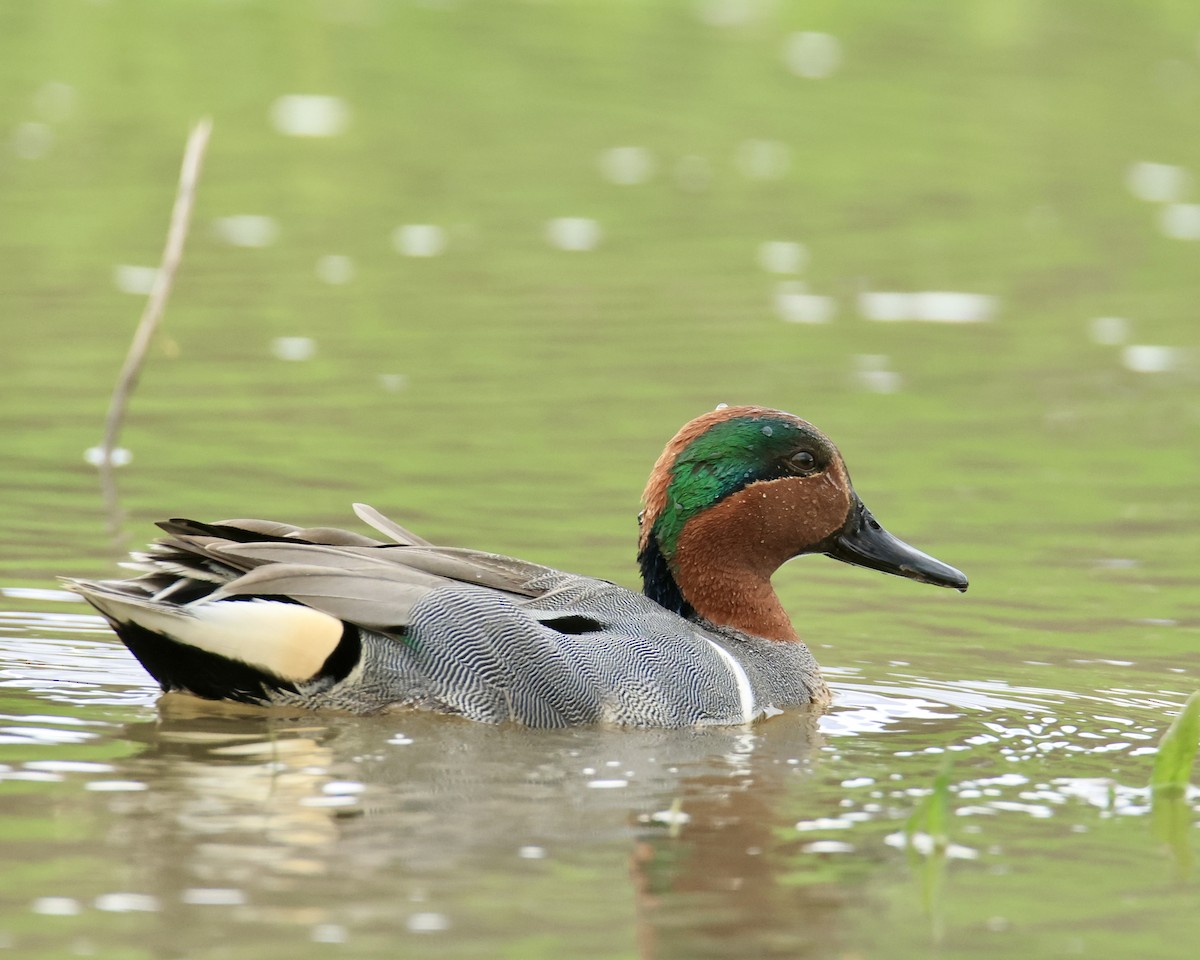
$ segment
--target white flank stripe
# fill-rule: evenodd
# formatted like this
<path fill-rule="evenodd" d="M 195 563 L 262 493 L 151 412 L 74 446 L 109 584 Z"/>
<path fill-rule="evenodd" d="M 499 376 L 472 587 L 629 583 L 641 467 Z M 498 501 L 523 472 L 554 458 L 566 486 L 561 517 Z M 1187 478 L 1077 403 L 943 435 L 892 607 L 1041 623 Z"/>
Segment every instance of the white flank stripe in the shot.
<path fill-rule="evenodd" d="M 717 643 L 709 639 L 705 638 L 722 659 L 728 667 L 734 679 L 737 689 L 742 712 L 740 722 L 747 723 L 753 719 L 754 713 L 754 696 L 748 676 L 743 668 L 732 655 Z"/>

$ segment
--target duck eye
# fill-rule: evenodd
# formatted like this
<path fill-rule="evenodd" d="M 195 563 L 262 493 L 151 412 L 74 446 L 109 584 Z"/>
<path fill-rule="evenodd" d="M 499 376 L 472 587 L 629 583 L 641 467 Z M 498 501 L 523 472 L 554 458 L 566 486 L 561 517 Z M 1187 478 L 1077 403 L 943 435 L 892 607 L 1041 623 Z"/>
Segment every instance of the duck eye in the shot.
<path fill-rule="evenodd" d="M 796 473 L 805 474 L 812 472 L 816 465 L 816 460 L 813 454 L 808 451 L 799 451 L 791 456 L 788 461 L 790 466 Z"/>

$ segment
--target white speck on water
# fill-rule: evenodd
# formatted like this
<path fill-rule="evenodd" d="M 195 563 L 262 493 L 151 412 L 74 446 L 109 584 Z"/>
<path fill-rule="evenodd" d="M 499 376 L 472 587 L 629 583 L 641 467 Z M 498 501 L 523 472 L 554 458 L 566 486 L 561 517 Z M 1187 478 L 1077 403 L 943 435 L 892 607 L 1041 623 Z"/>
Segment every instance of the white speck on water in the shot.
<path fill-rule="evenodd" d="M 181 898 L 183 903 L 191 905 L 220 906 L 236 906 L 245 904 L 246 900 L 244 892 L 235 888 L 189 888 L 182 891 Z"/>
<path fill-rule="evenodd" d="M 553 246 L 564 251 L 583 252 L 594 250 L 601 240 L 600 226 L 594 219 L 579 217 L 561 217 L 548 221 L 545 229 L 547 241 Z"/>
<path fill-rule="evenodd" d="M 546 852 L 544 848 L 536 845 L 521 846 L 518 850 L 518 857 L 525 859 L 542 859 L 546 857 Z"/>
<path fill-rule="evenodd" d="M 1118 345 L 1125 342 L 1128 338 L 1130 330 L 1130 323 L 1125 318 L 1111 316 L 1094 317 L 1089 324 L 1089 336 L 1093 342 L 1103 345 Z"/>
<path fill-rule="evenodd" d="M 74 111 L 77 97 L 75 87 L 64 82 L 52 81 L 42 85 L 34 95 L 33 101 L 35 109 L 46 121 L 59 122 L 67 120 Z"/>
<path fill-rule="evenodd" d="M 434 224 L 405 224 L 396 228 L 392 235 L 392 243 L 394 248 L 403 255 L 416 258 L 430 258 L 443 254 L 447 244 L 446 232 L 442 227 Z"/>
<path fill-rule="evenodd" d="M 1100 568 L 1107 569 L 1133 569 L 1140 566 L 1140 561 L 1130 558 L 1102 558 L 1095 561 L 1095 565 Z"/>
<path fill-rule="evenodd" d="M 873 785 L 876 781 L 870 777 L 860 777 L 842 781 L 841 786 L 849 789 Z"/>
<path fill-rule="evenodd" d="M 858 308 L 861 315 L 866 319 L 883 322 L 899 321 L 910 319 L 913 313 L 912 302 L 912 294 L 900 292 L 884 291 L 870 291 L 861 293 L 858 298 Z"/>
<path fill-rule="evenodd" d="M 923 855 L 928 855 L 940 846 L 929 834 L 918 832 L 913 834 L 909 837 L 903 832 L 896 832 L 886 836 L 883 841 L 888 845 L 902 850 L 908 848 L 911 840 L 911 848 Z M 978 859 L 979 850 L 951 843 L 945 846 L 945 853 L 948 858 L 953 859 L 971 860 Z"/>
<path fill-rule="evenodd" d="M 1131 165 L 1127 171 L 1126 182 L 1131 193 L 1137 198 L 1152 202 L 1172 202 L 1180 200 L 1187 192 L 1190 182 L 1190 177 L 1187 171 L 1177 165 L 1145 161 L 1140 161 Z"/>
<path fill-rule="evenodd" d="M 149 789 L 144 782 L 129 780 L 93 780 L 85 784 L 85 790 L 92 792 L 140 792 Z"/>
<path fill-rule="evenodd" d="M 344 285 L 353 279 L 355 271 L 354 261 L 348 256 L 337 254 L 328 254 L 319 258 L 315 267 L 315 273 L 318 279 L 325 283 L 332 285 Z"/>
<path fill-rule="evenodd" d="M 450 926 L 449 918 L 444 914 L 432 912 L 423 912 L 410 915 L 406 921 L 406 927 L 410 932 L 419 933 L 439 932 L 447 930 Z"/>
<path fill-rule="evenodd" d="M 312 359 L 317 353 L 317 344 L 313 338 L 304 336 L 286 336 L 274 338 L 270 344 L 270 352 L 278 359 L 289 361 L 306 361 Z"/>
<path fill-rule="evenodd" d="M 28 587 L 0 587 L 0 596 L 5 596 L 16 599 L 44 600 L 59 602 L 82 602 L 82 598 L 77 594 L 67 591 Z"/>
<path fill-rule="evenodd" d="M 802 832 L 835 829 L 849 829 L 853 824 L 847 820 L 835 818 L 817 818 L 817 819 L 806 821 L 800 821 L 795 824 L 795 830 Z"/>
<path fill-rule="evenodd" d="M 774 7 L 772 0 L 697 0 L 694 7 L 697 17 L 707 25 L 720 28 L 729 28 L 742 26 L 761 19 Z"/>
<path fill-rule="evenodd" d="M 300 805 L 307 807 L 332 808 L 352 806 L 358 802 L 356 796 L 341 794 L 333 795 L 313 796 L 305 797 L 300 800 Z"/>
<path fill-rule="evenodd" d="M 767 241 L 760 245 L 758 253 L 758 262 L 764 271 L 780 274 L 794 274 L 803 269 L 808 259 L 808 253 L 805 245 L 792 241 Z"/>
<path fill-rule="evenodd" d="M 605 767 L 616 768 L 622 766 L 621 761 L 617 760 L 611 760 L 605 762 Z"/>
<path fill-rule="evenodd" d="M 913 302 L 913 319 L 932 322 L 959 323 L 985 322 L 991 319 L 995 308 L 995 298 L 988 295 L 946 291 L 928 291 L 915 294 Z"/>
<path fill-rule="evenodd" d="M 850 853 L 854 851 L 855 847 L 851 844 L 843 841 L 829 840 L 820 840 L 806 844 L 801 847 L 802 852 L 814 854 L 827 854 Z"/>
<path fill-rule="evenodd" d="M 310 932 L 310 940 L 319 943 L 339 944 L 347 942 L 349 938 L 348 932 L 345 927 L 337 924 L 320 924 L 313 927 Z"/>
<path fill-rule="evenodd" d="M 783 58 L 787 69 L 798 76 L 807 79 L 823 79 L 832 75 L 840 65 L 842 58 L 841 45 L 837 38 L 829 34 L 818 32 L 798 32 L 790 35 L 785 42 Z"/>
<path fill-rule="evenodd" d="M 1179 367 L 1180 351 L 1173 347 L 1157 345 L 1128 345 L 1122 352 L 1122 363 L 1129 370 L 1140 373 L 1159 373 L 1168 372 Z"/>
<path fill-rule="evenodd" d="M 387 743 L 395 745 L 407 745 L 411 744 L 415 741 L 402 733 L 398 733 L 388 740 Z"/>
<path fill-rule="evenodd" d="M 781 319 L 791 323 L 822 324 L 830 322 L 836 314 L 836 303 L 831 297 L 807 293 L 804 284 L 797 281 L 785 281 L 778 284 L 774 296 L 774 306 Z"/>
<path fill-rule="evenodd" d="M 736 164 L 743 175 L 749 179 L 766 180 L 779 180 L 786 174 L 790 165 L 790 149 L 780 141 L 757 139 L 747 139 L 738 145 L 736 155 Z"/>
<path fill-rule="evenodd" d="M 100 466 L 106 461 L 105 452 L 102 446 L 94 446 L 84 451 L 84 461 L 91 465 Z M 125 447 L 115 447 L 111 452 L 111 462 L 113 466 L 119 467 L 128 465 L 132 460 L 132 453 Z"/>
<path fill-rule="evenodd" d="M 991 320 L 995 310 L 995 298 L 989 295 L 949 291 L 930 291 L 911 293 L 888 291 L 869 291 L 858 295 L 858 310 L 865 319 L 882 322 L 891 322 L 909 320 L 949 323 L 976 323 Z"/>
<path fill-rule="evenodd" d="M 347 795 L 360 794 L 366 790 L 365 784 L 355 781 L 332 781 L 323 785 L 322 792 L 328 795 Z"/>
<path fill-rule="evenodd" d="M 30 908 L 33 913 L 49 916 L 74 916 L 80 914 L 82 907 L 78 900 L 69 897 L 47 896 L 34 900 Z"/>
<path fill-rule="evenodd" d="M 239 214 L 218 218 L 213 221 L 213 229 L 218 238 L 233 246 L 248 248 L 263 248 L 271 245 L 277 240 L 279 233 L 278 223 L 273 217 L 257 214 Z"/>
<path fill-rule="evenodd" d="M 853 377 L 855 384 L 861 388 L 875 393 L 888 394 L 898 392 L 904 382 L 899 373 L 886 369 L 889 361 L 886 355 L 856 355 L 854 359 L 856 368 Z"/>
<path fill-rule="evenodd" d="M 316 138 L 336 136 L 344 132 L 348 124 L 350 112 L 347 103 L 340 97 L 328 95 L 300 94 L 290 94 L 276 98 L 270 109 L 271 124 L 279 132 L 287 136 Z"/>
<path fill-rule="evenodd" d="M 54 136 L 53 131 L 48 124 L 38 121 L 26 121 L 17 125 L 13 133 L 11 143 L 13 151 L 19 159 L 33 160 L 42 158 L 49 152 L 53 144 Z"/>
<path fill-rule="evenodd" d="M 1135 622 L 1146 625 L 1155 626 L 1172 627 L 1178 625 L 1178 621 L 1171 618 L 1138 618 Z"/>
<path fill-rule="evenodd" d="M 157 897 L 145 894 L 122 892 L 115 892 L 101 895 L 95 899 L 94 904 L 96 909 L 107 912 L 154 912 L 159 910 L 160 902 Z"/>
<path fill-rule="evenodd" d="M 656 165 L 653 155 L 646 148 L 635 146 L 622 146 L 608 149 L 601 153 L 598 163 L 602 176 L 612 183 L 625 186 L 639 185 L 648 181 L 655 173 Z"/>
<path fill-rule="evenodd" d="M 152 290 L 158 276 L 158 267 L 119 264 L 114 269 L 114 284 L 119 291 L 126 293 L 138 295 L 148 295 Z"/>
<path fill-rule="evenodd" d="M 690 822 L 691 816 L 682 810 L 668 809 L 653 813 L 650 817 L 650 821 L 671 825 L 684 825 Z"/>
<path fill-rule="evenodd" d="M 682 156 L 676 163 L 673 171 L 675 182 L 679 188 L 687 192 L 700 193 L 708 189 L 712 180 L 712 170 L 710 162 L 705 157 L 695 154 Z"/>
<path fill-rule="evenodd" d="M 409 382 L 407 375 L 401 374 L 381 374 L 377 377 L 381 387 L 388 392 L 399 392 L 407 387 Z"/>
<path fill-rule="evenodd" d="M 1163 233 L 1170 238 L 1180 240 L 1200 240 L 1200 204 L 1171 203 L 1162 209 L 1160 224 Z"/>
<path fill-rule="evenodd" d="M 586 787 L 593 789 L 619 789 L 628 786 L 629 781 L 626 779 L 597 779 L 587 782 Z"/>
<path fill-rule="evenodd" d="M 114 768 L 108 764 L 95 762 L 64 760 L 40 760 L 23 763 L 25 769 L 64 773 L 72 772 L 85 773 L 98 773 L 111 772 Z"/>

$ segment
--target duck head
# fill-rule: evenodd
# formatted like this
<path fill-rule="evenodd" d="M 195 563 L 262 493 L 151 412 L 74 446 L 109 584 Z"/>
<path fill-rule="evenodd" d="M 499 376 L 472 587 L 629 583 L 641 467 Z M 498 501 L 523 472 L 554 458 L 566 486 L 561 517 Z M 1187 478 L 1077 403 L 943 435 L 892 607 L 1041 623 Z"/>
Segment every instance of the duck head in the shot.
<path fill-rule="evenodd" d="M 965 592 L 969 581 L 962 573 L 892 536 L 877 522 L 855 492 L 837 446 L 812 424 L 785 412 L 759 407 L 724 407 L 691 420 L 670 441 L 656 463 L 644 493 L 638 558 L 646 595 L 675 612 L 778 641 L 799 640 L 771 585 L 770 577 L 781 564 L 803 553 L 822 553 L 841 561 Z"/>

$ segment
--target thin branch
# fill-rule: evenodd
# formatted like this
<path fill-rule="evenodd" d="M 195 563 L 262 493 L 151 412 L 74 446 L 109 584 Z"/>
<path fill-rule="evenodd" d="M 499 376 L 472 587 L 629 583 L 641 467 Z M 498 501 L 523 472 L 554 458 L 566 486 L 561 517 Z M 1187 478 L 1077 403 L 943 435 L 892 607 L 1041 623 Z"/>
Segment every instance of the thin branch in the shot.
<path fill-rule="evenodd" d="M 100 450 L 99 467 L 106 509 L 112 535 L 118 538 L 121 525 L 121 515 L 116 485 L 114 457 L 129 398 L 136 386 L 148 348 L 164 312 L 182 256 L 189 226 L 202 163 L 212 128 L 211 118 L 204 118 L 194 126 L 188 137 L 162 259 L 137 328 L 111 398 L 105 422 L 104 438 Z"/>

